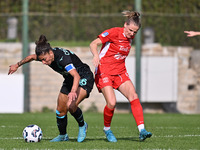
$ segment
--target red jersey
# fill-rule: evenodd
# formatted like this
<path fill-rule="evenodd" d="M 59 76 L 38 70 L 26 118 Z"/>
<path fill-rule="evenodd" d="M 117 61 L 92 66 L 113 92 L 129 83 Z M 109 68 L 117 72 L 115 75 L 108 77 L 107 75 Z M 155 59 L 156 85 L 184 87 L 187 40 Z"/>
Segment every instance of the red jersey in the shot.
<path fill-rule="evenodd" d="M 124 28 L 120 27 L 116 27 L 103 31 L 98 37 L 101 39 L 102 43 L 102 47 L 99 54 L 100 61 L 100 65 L 98 67 L 96 71 L 96 74 L 100 74 L 105 73 L 111 75 L 116 75 L 121 74 L 127 72 L 126 70 L 125 63 L 125 59 L 128 55 L 130 51 L 132 40 L 132 38 L 130 39 L 125 36 L 124 32 Z"/>

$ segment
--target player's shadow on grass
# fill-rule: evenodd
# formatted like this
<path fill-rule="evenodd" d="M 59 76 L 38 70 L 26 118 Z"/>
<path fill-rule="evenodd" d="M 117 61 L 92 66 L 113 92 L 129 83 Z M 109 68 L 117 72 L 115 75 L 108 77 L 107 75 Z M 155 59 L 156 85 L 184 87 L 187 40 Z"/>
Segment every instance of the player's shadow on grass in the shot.
<path fill-rule="evenodd" d="M 105 138 L 107 137 L 100 137 L 96 138 L 95 136 L 95 138 L 91 137 L 86 137 L 86 139 L 82 142 L 96 141 L 103 141 L 107 142 L 109 141 Z M 140 142 L 139 138 L 137 137 L 118 137 L 117 140 L 120 141 L 131 141 Z M 77 142 L 77 139 L 75 138 L 69 138 L 69 141 L 66 141 L 67 142 Z M 51 139 L 52 140 L 51 138 L 46 138 L 41 140 L 45 141 L 49 141 L 49 143 Z M 65 141 L 61 141 L 64 142 L 66 142 Z"/>
<path fill-rule="evenodd" d="M 121 137 L 120 139 L 120 137 L 116 139 L 119 141 L 133 141 L 140 142 L 139 138 L 137 137 Z M 106 137 L 92 138 L 87 138 L 86 136 L 86 140 L 85 138 L 84 142 L 91 141 L 104 141 L 108 142 L 108 139 L 107 141 Z"/>
<path fill-rule="evenodd" d="M 120 137 L 122 138 L 117 138 L 118 141 L 128 141 L 126 140 L 130 141 L 133 141 L 140 142 L 139 137 Z"/>

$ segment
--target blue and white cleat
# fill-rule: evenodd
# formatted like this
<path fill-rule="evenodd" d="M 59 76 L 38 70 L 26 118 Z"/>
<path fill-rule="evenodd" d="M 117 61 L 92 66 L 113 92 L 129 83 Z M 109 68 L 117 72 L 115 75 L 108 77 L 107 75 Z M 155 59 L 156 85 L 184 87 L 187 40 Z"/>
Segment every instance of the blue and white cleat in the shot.
<path fill-rule="evenodd" d="M 110 142 L 117 142 L 117 140 L 111 130 L 110 129 L 108 130 L 104 130 L 104 132 L 106 135 L 107 140 Z"/>
<path fill-rule="evenodd" d="M 139 139 L 141 140 L 139 141 L 143 141 L 147 138 L 149 138 L 153 135 L 152 134 L 151 132 L 148 132 L 144 129 L 142 129 L 140 133 Z"/>
<path fill-rule="evenodd" d="M 79 126 L 79 131 L 78 135 L 77 142 L 83 142 L 86 137 L 87 127 L 88 129 L 88 125 L 85 121 L 84 124 L 84 126 L 80 127 Z"/>
<path fill-rule="evenodd" d="M 66 135 L 59 135 L 50 141 L 51 142 L 56 142 L 65 141 L 69 141 L 69 139 L 68 134 L 64 134 Z"/>

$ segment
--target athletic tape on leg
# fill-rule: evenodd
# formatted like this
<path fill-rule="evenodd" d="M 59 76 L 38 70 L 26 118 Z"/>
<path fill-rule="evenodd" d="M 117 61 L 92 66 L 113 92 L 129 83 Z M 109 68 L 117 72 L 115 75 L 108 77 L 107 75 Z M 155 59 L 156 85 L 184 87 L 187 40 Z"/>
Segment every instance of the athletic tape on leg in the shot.
<path fill-rule="evenodd" d="M 60 113 L 57 109 L 56 111 L 56 117 L 61 119 L 65 118 L 66 115 L 62 116 L 57 116 L 61 114 Z"/>

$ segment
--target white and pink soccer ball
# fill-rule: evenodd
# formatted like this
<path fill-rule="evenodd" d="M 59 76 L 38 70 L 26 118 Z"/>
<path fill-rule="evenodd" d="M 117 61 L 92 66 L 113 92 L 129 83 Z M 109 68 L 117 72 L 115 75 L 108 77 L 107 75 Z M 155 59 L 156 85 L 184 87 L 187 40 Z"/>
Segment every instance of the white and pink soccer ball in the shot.
<path fill-rule="evenodd" d="M 28 142 L 40 142 L 42 138 L 42 131 L 40 127 L 36 125 L 30 125 L 26 127 L 25 127 L 22 134 L 25 141 Z"/>

